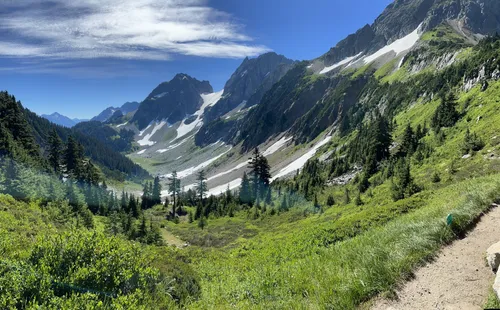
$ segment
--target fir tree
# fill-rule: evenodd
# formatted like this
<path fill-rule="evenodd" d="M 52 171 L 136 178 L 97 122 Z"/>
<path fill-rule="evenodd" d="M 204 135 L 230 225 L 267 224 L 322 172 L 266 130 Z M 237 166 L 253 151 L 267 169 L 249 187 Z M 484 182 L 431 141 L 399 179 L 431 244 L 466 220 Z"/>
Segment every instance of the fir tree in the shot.
<path fill-rule="evenodd" d="M 252 197 L 250 181 L 249 180 L 246 172 L 244 172 L 242 180 L 241 189 L 240 187 L 239 197 L 240 203 L 244 204 L 248 204 L 251 203 Z"/>
<path fill-rule="evenodd" d="M 206 194 L 208 191 L 207 183 L 206 182 L 206 178 L 204 170 L 201 170 L 197 175 L 197 185 L 196 190 L 198 197 L 199 203 L 202 207 L 204 205 L 204 201 Z"/>
<path fill-rule="evenodd" d="M 53 129 L 50 134 L 49 139 L 49 153 L 48 157 L 49 163 L 51 166 L 53 170 L 53 172 L 57 174 L 60 173 L 60 168 L 62 156 L 62 142 L 55 129 Z"/>
<path fill-rule="evenodd" d="M 435 132 L 439 132 L 442 127 L 450 127 L 454 126 L 459 119 L 460 115 L 456 109 L 456 100 L 455 95 L 451 94 L 441 98 L 441 102 L 434 114 L 431 120 L 431 126 Z"/>
<path fill-rule="evenodd" d="M 161 203 L 161 195 L 162 187 L 158 176 L 157 175 L 154 179 L 152 194 L 152 205 L 162 204 Z"/>
<path fill-rule="evenodd" d="M 177 172 L 174 170 L 172 173 L 171 177 L 168 178 L 169 182 L 168 187 L 169 185 L 169 191 L 171 194 L 173 199 L 172 212 L 175 217 L 175 211 L 178 203 L 181 186 L 180 180 L 177 177 Z"/>

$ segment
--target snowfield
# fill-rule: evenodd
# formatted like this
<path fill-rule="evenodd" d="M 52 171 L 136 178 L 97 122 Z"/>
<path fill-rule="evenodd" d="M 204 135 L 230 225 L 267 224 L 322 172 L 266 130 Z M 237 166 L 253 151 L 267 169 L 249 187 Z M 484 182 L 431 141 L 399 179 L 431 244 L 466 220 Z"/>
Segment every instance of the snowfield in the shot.
<path fill-rule="evenodd" d="M 177 175 L 179 179 L 183 179 L 207 167 L 220 158 L 229 152 L 232 148 L 232 147 L 227 150 L 221 154 L 206 161 L 196 166 L 188 168 L 182 171 L 177 172 Z M 171 177 L 171 173 L 163 176 L 164 178 L 168 178 Z"/>
<path fill-rule="evenodd" d="M 136 153 L 139 155 L 141 155 L 145 153 L 146 151 L 146 149 L 142 150 Z"/>
<path fill-rule="evenodd" d="M 155 152 L 162 154 L 166 152 L 174 149 L 180 146 L 186 142 L 191 138 L 194 136 L 190 136 L 177 143 L 169 146 L 165 149 L 160 149 Z"/>
<path fill-rule="evenodd" d="M 117 125 L 116 127 L 119 128 L 124 126 L 128 124 L 128 122 L 125 122 L 125 123 Z"/>
<path fill-rule="evenodd" d="M 233 168 L 223 172 L 217 174 L 213 176 L 208 178 L 207 181 L 210 181 L 218 178 L 240 169 L 247 166 L 248 164 L 248 160 L 247 162 L 241 163 L 236 166 Z"/>
<path fill-rule="evenodd" d="M 143 146 L 153 146 L 156 142 L 150 140 L 158 130 L 159 130 L 167 124 L 168 123 L 164 120 L 159 123 L 156 123 L 152 131 L 148 134 L 142 139 L 136 142 L 140 145 Z M 139 135 L 142 136 L 142 135 L 143 134 Z"/>
<path fill-rule="evenodd" d="M 284 136 L 282 138 L 271 146 L 264 152 L 263 151 L 263 156 L 268 156 L 273 154 L 281 149 L 286 143 L 292 139 L 293 139 L 293 136 L 286 138 L 288 137 Z"/>
<path fill-rule="evenodd" d="M 239 187 L 241 185 L 242 181 L 241 177 L 237 179 L 232 181 L 228 183 L 209 189 L 208 193 L 207 194 L 208 197 L 212 195 L 217 196 L 225 192 L 228 188 L 229 186 L 229 190 L 232 190 Z"/>
<path fill-rule="evenodd" d="M 192 115 L 198 116 L 196 120 L 186 125 L 183 120 L 180 125 L 177 129 L 177 135 L 176 140 L 186 135 L 192 131 L 196 128 L 201 127 L 203 123 L 203 116 L 205 109 L 217 103 L 221 98 L 223 94 L 224 90 L 214 93 L 206 94 L 202 94 L 203 103 L 199 110 Z"/>
<path fill-rule="evenodd" d="M 349 57 L 331 66 L 327 67 L 320 71 L 320 74 L 325 74 L 341 66 L 348 64 L 352 61 L 357 59 L 363 53 L 360 53 L 354 56 L 350 57 Z"/>
<path fill-rule="evenodd" d="M 142 137 L 145 132 L 151 128 L 152 124 L 151 122 L 144 130 L 140 131 L 139 136 L 140 137 Z"/>
<path fill-rule="evenodd" d="M 420 31 L 422 24 L 420 24 L 413 32 L 402 38 L 393 42 L 393 43 L 382 48 L 373 54 L 369 56 L 362 58 L 364 64 L 370 63 L 380 57 L 390 52 L 396 53 L 396 56 L 410 49 L 417 43 L 420 38 L 422 33 Z"/>
<path fill-rule="evenodd" d="M 294 172 L 299 169 L 300 169 L 305 165 L 307 161 L 313 157 L 316 153 L 318 149 L 327 144 L 331 139 L 331 135 L 328 135 L 321 141 L 312 148 L 305 154 L 300 157 L 278 172 L 271 180 L 272 181 L 273 181 L 279 178 L 287 175 Z"/>

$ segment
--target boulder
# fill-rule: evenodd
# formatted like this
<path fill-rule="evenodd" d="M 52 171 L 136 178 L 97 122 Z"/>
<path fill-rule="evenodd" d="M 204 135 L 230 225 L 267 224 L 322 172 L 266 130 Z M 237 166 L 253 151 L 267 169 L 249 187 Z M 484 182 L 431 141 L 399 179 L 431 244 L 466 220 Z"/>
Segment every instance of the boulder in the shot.
<path fill-rule="evenodd" d="M 487 251 L 487 258 L 488 264 L 494 272 L 496 272 L 500 264 L 500 242 L 497 243 L 489 247 Z M 500 285 L 500 280 L 499 282 L 499 287 Z"/>

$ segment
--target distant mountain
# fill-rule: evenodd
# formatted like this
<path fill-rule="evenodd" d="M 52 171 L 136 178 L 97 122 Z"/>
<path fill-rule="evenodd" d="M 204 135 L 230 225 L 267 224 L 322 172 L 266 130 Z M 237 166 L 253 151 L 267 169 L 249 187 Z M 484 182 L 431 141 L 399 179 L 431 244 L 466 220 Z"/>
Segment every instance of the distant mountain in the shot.
<path fill-rule="evenodd" d="M 120 107 L 109 107 L 107 108 L 98 115 L 92 118 L 91 120 L 94 121 L 106 122 L 110 117 L 112 117 L 115 112 L 120 111 L 125 115 L 131 112 L 133 112 L 137 110 L 140 104 L 141 103 L 135 102 L 127 102 Z"/>
<path fill-rule="evenodd" d="M 201 94 L 208 93 L 213 93 L 213 89 L 208 81 L 200 81 L 185 74 L 177 74 L 171 81 L 162 83 L 154 89 L 140 105 L 137 111 L 131 121 L 136 123 L 139 129 L 144 129 L 151 122 L 157 120 L 165 119 L 171 124 L 175 123 L 196 112 L 201 106 L 203 102 Z"/>
<path fill-rule="evenodd" d="M 223 97 L 212 107 L 205 113 L 205 119 L 209 121 L 213 120 L 231 111 L 240 105 L 245 106 L 252 96 L 257 95 L 253 99 L 253 104 L 258 103 L 266 91 L 270 89 L 275 83 L 279 81 L 293 65 L 294 61 L 276 53 L 271 52 L 252 59 L 246 58 L 233 74 L 229 80 L 225 84 Z"/>
<path fill-rule="evenodd" d="M 78 118 L 70 119 L 70 118 L 55 112 L 55 113 L 48 115 L 44 114 L 40 116 L 50 121 L 55 124 L 70 128 L 81 122 L 87 121 L 84 119 L 76 119 Z"/>

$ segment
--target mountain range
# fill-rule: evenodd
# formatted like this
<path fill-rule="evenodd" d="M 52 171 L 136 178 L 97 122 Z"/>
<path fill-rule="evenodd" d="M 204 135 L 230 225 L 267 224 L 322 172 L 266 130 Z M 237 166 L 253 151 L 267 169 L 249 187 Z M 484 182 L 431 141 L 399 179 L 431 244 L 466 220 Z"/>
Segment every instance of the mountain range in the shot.
<path fill-rule="evenodd" d="M 192 165 L 199 164 L 211 151 L 211 146 L 220 141 L 228 145 L 237 146 L 240 153 L 245 153 L 256 147 L 265 145 L 284 135 L 291 137 L 287 144 L 301 145 L 315 139 L 327 130 L 346 134 L 377 108 L 381 111 L 395 109 L 395 98 L 380 93 L 386 92 L 392 80 L 403 81 L 429 69 L 442 70 L 456 63 L 459 52 L 474 46 L 483 38 L 500 30 L 500 9 L 497 1 L 487 0 L 456 1 L 440 0 L 396 0 L 386 8 L 373 24 L 364 26 L 338 43 L 324 54 L 315 59 L 298 62 L 272 52 L 251 59 L 246 58 L 227 81 L 223 90 L 215 93 L 209 81 L 200 81 L 186 74 L 178 73 L 172 80 L 160 84 L 140 103 L 128 103 L 120 108 L 110 107 L 91 120 L 104 122 L 112 118 L 110 126 L 118 132 L 123 128 L 135 132 L 135 140 L 141 149 L 140 155 L 170 161 L 183 155 L 192 143 L 201 149 L 201 158 L 191 160 Z M 84 125 L 88 132 L 97 132 L 101 130 L 90 130 L 91 125 Z M 106 141 L 112 138 L 112 134 L 106 134 Z M 123 116 L 132 112 L 128 118 Z"/>
<path fill-rule="evenodd" d="M 81 122 L 83 122 L 87 121 L 86 119 L 70 118 L 56 112 L 49 115 L 45 114 L 43 114 L 40 116 L 50 121 L 55 124 L 66 127 L 70 128 Z"/>

